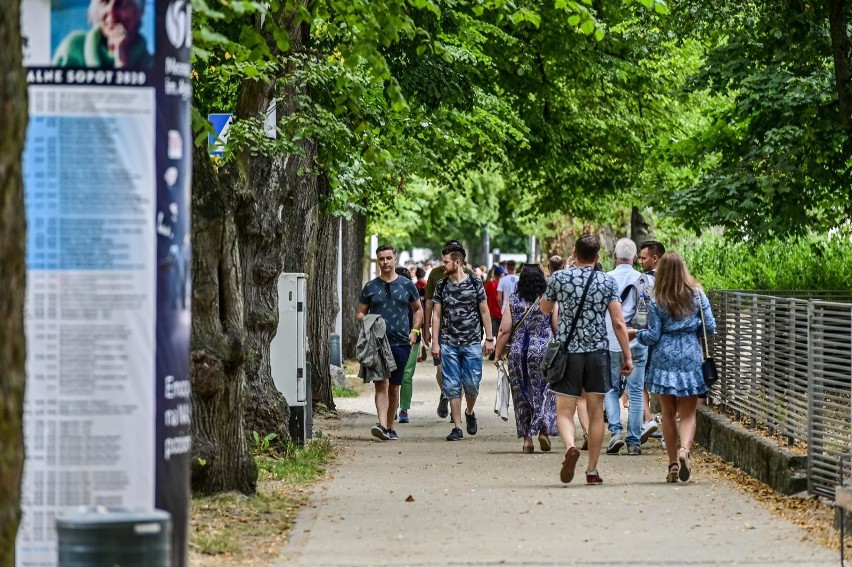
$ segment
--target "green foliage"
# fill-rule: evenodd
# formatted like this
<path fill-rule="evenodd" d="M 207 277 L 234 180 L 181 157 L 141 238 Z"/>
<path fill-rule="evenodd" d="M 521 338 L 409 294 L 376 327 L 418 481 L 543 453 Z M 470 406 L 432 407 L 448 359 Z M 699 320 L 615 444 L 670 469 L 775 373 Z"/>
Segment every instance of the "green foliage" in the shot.
<path fill-rule="evenodd" d="M 839 116 L 827 16 L 823 5 L 797 1 L 747 2 L 735 9 L 727 3 L 696 1 L 678 2 L 672 26 L 680 33 L 703 43 L 708 47 L 700 70 L 686 83 L 690 92 L 712 96 L 703 110 L 705 120 L 670 147 L 670 162 L 694 170 L 697 177 L 671 194 L 671 210 L 695 230 L 714 225 L 724 226 L 731 237 L 761 238 L 789 234 L 803 234 L 811 229 L 824 230 L 840 225 L 852 210 L 852 196 L 848 190 L 848 176 L 852 160 Z"/>
<path fill-rule="evenodd" d="M 306 483 L 316 480 L 324 474 L 326 466 L 334 457 L 334 446 L 327 438 L 321 438 L 310 441 L 303 446 L 299 446 L 292 442 L 287 444 L 282 458 L 274 458 L 267 456 L 258 456 L 256 460 L 261 480 L 274 480 L 301 483 Z"/>
<path fill-rule="evenodd" d="M 256 454 L 261 454 L 270 452 L 272 441 L 277 438 L 277 434 L 273 433 L 270 433 L 261 438 L 257 431 L 252 431 L 252 438 L 254 442 L 254 450 Z"/>
<path fill-rule="evenodd" d="M 849 253 L 852 231 L 847 224 L 843 231 L 835 231 L 829 235 L 813 232 L 785 239 L 772 238 L 755 245 L 744 241 L 734 241 L 713 233 L 687 239 L 680 242 L 675 249 L 680 251 L 693 274 L 707 289 L 803 290 L 851 290 L 849 276 L 852 271 L 852 257 Z"/>
<path fill-rule="evenodd" d="M 334 386 L 332 389 L 332 394 L 334 398 L 353 398 L 359 396 L 359 392 L 351 388 L 347 387 Z"/>

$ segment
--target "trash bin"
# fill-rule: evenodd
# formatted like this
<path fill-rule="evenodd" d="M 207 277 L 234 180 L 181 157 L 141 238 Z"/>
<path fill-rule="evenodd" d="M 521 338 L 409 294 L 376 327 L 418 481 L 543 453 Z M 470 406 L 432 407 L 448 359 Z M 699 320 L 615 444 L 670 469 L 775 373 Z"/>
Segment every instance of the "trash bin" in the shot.
<path fill-rule="evenodd" d="M 171 567 L 171 517 L 169 513 L 159 510 L 148 511 L 118 508 L 99 508 L 85 508 L 74 514 L 58 517 L 56 521 L 58 540 L 58 567 Z"/>

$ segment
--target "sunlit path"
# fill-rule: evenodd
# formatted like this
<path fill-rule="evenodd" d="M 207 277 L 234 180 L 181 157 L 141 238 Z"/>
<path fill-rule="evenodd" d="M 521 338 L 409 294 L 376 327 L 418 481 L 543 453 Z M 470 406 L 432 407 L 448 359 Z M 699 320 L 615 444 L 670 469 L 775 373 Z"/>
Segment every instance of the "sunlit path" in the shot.
<path fill-rule="evenodd" d="M 451 425 L 435 415 L 437 392 L 431 362 L 417 366 L 411 424 L 396 425 L 401 442 L 376 442 L 368 431 L 374 421 L 371 396 L 338 400 L 339 408 L 346 413 L 335 436 L 344 453 L 330 480 L 314 496 L 313 505 L 304 509 L 283 552 L 281 565 L 662 565 L 837 565 L 836 552 L 802 540 L 804 533 L 791 524 L 770 514 L 763 506 L 727 482 L 716 480 L 698 465 L 689 484 L 665 484 L 665 457 L 657 442 L 647 443 L 640 457 L 602 455 L 599 469 L 606 483 L 596 487 L 586 486 L 580 473 L 571 485 L 562 485 L 557 477 L 564 450 L 560 441 L 554 442 L 554 452 L 524 455 L 515 434 L 513 418 L 504 423 L 492 412 L 496 373 L 487 362 L 478 412 L 480 433 L 453 444 L 444 440 Z M 586 464 L 582 455 L 577 471 Z"/>

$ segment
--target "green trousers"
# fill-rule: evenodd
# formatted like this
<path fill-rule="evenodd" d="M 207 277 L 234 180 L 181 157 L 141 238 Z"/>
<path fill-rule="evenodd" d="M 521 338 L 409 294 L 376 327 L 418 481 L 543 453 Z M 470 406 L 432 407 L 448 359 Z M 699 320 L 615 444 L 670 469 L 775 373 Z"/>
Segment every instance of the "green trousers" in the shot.
<path fill-rule="evenodd" d="M 400 409 L 408 411 L 410 409 L 413 390 L 413 376 L 421 343 L 417 342 L 412 346 L 411 351 L 404 370 L 403 381 L 400 390 Z"/>

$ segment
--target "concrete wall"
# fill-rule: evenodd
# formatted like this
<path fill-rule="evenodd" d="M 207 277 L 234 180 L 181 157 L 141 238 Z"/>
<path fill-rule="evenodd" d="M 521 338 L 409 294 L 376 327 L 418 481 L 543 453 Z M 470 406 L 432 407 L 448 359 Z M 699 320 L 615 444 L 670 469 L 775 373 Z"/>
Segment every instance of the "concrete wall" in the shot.
<path fill-rule="evenodd" d="M 697 423 L 696 442 L 706 449 L 718 455 L 725 460 L 731 462 L 748 474 L 787 496 L 807 489 L 806 466 L 808 457 L 795 455 L 777 445 L 773 441 L 752 432 L 736 423 L 706 407 L 699 407 L 697 414 Z"/>

